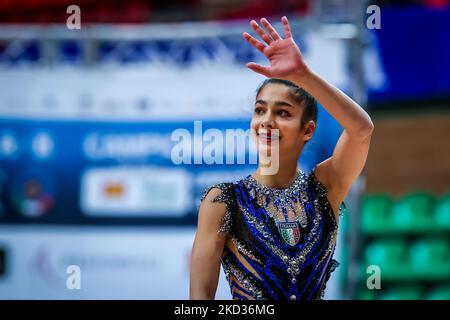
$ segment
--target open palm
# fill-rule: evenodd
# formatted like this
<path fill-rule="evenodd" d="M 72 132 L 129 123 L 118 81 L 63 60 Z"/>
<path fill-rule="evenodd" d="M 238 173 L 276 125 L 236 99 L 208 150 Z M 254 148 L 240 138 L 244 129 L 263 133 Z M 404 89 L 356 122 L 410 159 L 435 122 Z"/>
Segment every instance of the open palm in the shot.
<path fill-rule="evenodd" d="M 268 67 L 257 64 L 253 62 L 247 63 L 246 66 L 252 70 L 265 76 L 271 78 L 276 78 L 290 80 L 296 75 L 304 73 L 307 68 L 300 50 L 293 39 L 289 23 L 286 17 L 282 17 L 282 22 L 286 39 L 283 40 L 266 18 L 262 18 L 261 21 L 266 30 L 261 28 L 256 21 L 252 20 L 250 24 L 252 28 L 261 38 L 265 43 L 259 41 L 246 32 L 243 33 L 243 37 L 254 47 L 262 53 L 270 62 L 270 66 Z"/>

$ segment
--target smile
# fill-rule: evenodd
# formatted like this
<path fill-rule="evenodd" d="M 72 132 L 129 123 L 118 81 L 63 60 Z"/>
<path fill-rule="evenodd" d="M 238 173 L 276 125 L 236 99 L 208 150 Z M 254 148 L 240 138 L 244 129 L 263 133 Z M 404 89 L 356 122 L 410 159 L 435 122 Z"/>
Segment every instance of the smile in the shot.
<path fill-rule="evenodd" d="M 261 131 L 257 133 L 258 139 L 260 141 L 267 144 L 273 142 L 271 141 L 276 141 L 281 139 L 281 136 L 273 134 L 271 131 L 263 130 L 259 130 Z"/>

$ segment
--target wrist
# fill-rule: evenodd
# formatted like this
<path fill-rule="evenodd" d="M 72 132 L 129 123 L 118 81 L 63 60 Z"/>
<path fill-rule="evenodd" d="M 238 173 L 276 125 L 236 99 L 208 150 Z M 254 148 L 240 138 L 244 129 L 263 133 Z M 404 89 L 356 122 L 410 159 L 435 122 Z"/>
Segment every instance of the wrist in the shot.
<path fill-rule="evenodd" d="M 306 86 L 313 76 L 313 72 L 309 67 L 305 65 L 304 67 L 300 68 L 293 73 L 289 80 L 294 83 L 298 86 L 304 88 L 302 87 Z"/>

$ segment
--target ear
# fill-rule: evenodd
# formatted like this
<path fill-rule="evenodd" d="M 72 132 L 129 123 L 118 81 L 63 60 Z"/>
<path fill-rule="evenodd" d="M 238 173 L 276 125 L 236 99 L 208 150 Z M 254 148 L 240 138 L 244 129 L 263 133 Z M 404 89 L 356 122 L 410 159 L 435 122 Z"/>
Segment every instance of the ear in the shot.
<path fill-rule="evenodd" d="M 305 142 L 311 140 L 315 131 L 316 126 L 314 121 L 313 120 L 309 120 L 305 125 L 304 134 L 303 139 Z"/>

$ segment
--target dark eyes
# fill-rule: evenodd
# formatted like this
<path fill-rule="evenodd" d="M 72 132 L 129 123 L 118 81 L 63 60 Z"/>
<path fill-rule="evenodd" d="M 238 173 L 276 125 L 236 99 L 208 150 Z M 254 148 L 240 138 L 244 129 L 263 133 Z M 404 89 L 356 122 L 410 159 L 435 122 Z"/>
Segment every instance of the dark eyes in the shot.
<path fill-rule="evenodd" d="M 279 109 L 281 110 L 277 110 L 276 113 L 278 115 L 284 117 L 290 116 L 289 112 L 288 112 L 285 110 Z M 263 114 L 265 110 L 264 109 L 260 107 L 256 107 L 254 111 L 255 114 L 259 115 Z"/>
<path fill-rule="evenodd" d="M 262 110 L 264 109 L 260 107 L 256 107 L 254 111 L 255 114 L 262 114 L 264 110 Z"/>
<path fill-rule="evenodd" d="M 289 116 L 289 113 L 286 111 L 284 110 L 280 110 L 276 113 L 279 114 L 281 116 Z"/>

